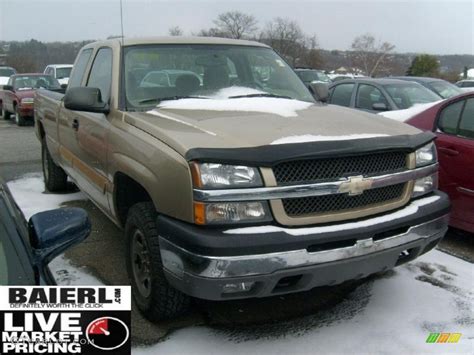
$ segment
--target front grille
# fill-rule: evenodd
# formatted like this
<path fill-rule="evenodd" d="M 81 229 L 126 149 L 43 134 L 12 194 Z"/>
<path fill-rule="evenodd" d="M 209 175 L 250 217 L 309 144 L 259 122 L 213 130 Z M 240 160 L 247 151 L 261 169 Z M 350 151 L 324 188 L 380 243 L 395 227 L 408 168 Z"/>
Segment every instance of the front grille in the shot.
<path fill-rule="evenodd" d="M 396 201 L 401 200 L 404 194 L 406 183 L 398 184 L 364 191 L 362 194 L 353 196 L 346 194 L 337 194 L 299 198 L 285 199 L 282 200 L 284 209 L 287 215 L 291 217 L 300 217 L 305 215 L 324 214 L 334 212 L 340 213 L 349 210 L 359 209 L 373 205 L 382 204 L 387 204 Z"/>
<path fill-rule="evenodd" d="M 307 160 L 293 161 L 281 163 L 273 167 L 273 172 L 278 185 L 304 184 L 327 180 L 338 180 L 343 177 L 363 175 L 364 176 L 371 176 L 382 175 L 386 173 L 401 171 L 407 168 L 407 152 L 388 152 L 386 153 L 376 153 L 360 156 Z"/>

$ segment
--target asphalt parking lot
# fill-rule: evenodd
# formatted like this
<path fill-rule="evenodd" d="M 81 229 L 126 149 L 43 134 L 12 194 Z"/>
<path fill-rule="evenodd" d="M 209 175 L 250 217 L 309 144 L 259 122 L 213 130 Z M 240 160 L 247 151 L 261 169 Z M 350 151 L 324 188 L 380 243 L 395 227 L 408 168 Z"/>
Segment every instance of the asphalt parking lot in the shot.
<path fill-rule="evenodd" d="M 356 290 L 378 278 L 390 277 L 390 272 L 380 275 L 376 275 L 366 280 L 348 283 L 334 287 L 319 288 L 302 294 L 276 297 L 270 299 L 233 302 L 195 302 L 192 312 L 184 318 L 156 325 L 146 321 L 134 308 L 132 315 L 133 344 L 138 345 L 145 345 L 154 343 L 162 339 L 174 330 L 193 325 L 209 325 L 223 329 L 231 334 L 234 327 L 276 322 L 273 327 L 275 331 L 282 331 L 285 326 L 283 322 L 279 330 L 278 322 L 320 312 L 326 312 L 346 299 Z M 71 205 L 83 207 L 88 211 L 93 225 L 93 232 L 87 241 L 67 252 L 66 256 L 74 265 L 83 267 L 105 284 L 113 284 L 117 285 L 128 284 L 128 280 L 124 261 L 125 245 L 121 231 L 114 225 L 89 201 L 73 201 Z M 32 127 L 18 127 L 9 121 L 0 120 L 0 175 L 5 181 L 13 180 L 30 173 L 37 173 L 41 172 L 40 155 L 40 146 Z M 439 248 L 466 261 L 474 262 L 474 236 L 450 230 Z M 363 298 L 354 309 L 348 309 L 343 312 L 357 312 L 357 308 L 364 307 Z"/>

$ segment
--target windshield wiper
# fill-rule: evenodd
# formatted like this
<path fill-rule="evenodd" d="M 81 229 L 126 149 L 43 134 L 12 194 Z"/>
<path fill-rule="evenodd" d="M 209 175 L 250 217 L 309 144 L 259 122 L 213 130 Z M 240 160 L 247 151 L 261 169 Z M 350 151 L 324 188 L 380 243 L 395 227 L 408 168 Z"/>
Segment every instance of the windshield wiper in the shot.
<path fill-rule="evenodd" d="M 242 98 L 265 97 L 278 98 L 290 99 L 294 99 L 293 98 L 288 96 L 278 95 L 267 93 L 257 93 L 253 94 L 237 95 L 228 97 L 229 99 Z"/>
<path fill-rule="evenodd" d="M 144 104 L 154 102 L 170 101 L 184 99 L 188 99 L 192 98 L 199 99 L 208 99 L 208 97 L 202 96 L 194 96 L 188 95 L 190 96 L 184 96 L 176 95 L 174 96 L 165 97 L 155 98 L 150 98 L 141 100 L 137 103 L 142 104 Z"/>

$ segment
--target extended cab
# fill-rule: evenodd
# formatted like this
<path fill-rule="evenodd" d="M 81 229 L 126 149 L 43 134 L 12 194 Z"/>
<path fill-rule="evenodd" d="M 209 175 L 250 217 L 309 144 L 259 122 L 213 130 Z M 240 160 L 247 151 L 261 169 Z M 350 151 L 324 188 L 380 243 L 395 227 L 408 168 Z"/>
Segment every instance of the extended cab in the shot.
<path fill-rule="evenodd" d="M 276 295 L 306 290 L 323 285 L 332 285 L 388 269 L 411 260 L 435 247 L 447 230 L 449 199 L 436 189 L 438 168 L 433 133 L 363 112 L 317 102 L 291 68 L 271 48 L 256 42 L 210 38 L 165 38 L 112 40 L 88 44 L 77 56 L 65 96 L 44 90 L 39 91 L 35 103 L 36 133 L 42 144 L 43 169 L 46 187 L 50 192 L 65 189 L 68 175 L 112 221 L 123 228 L 128 241 L 127 264 L 136 304 L 149 319 L 156 320 L 172 317 L 184 311 L 193 297 L 212 300 L 225 300 Z M 154 80 L 144 80 L 152 72 Z"/>

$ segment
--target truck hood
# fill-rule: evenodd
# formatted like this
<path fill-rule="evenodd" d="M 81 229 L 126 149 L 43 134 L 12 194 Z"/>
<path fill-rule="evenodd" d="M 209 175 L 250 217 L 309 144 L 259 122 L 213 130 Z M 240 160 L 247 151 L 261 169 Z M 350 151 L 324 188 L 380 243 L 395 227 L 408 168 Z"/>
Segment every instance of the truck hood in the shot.
<path fill-rule="evenodd" d="M 215 110 L 204 107 L 204 109 L 193 109 L 173 107 L 160 107 L 147 112 L 127 112 L 124 119 L 129 124 L 159 139 L 184 156 L 188 150 L 195 148 L 242 148 L 268 145 L 325 141 L 334 141 L 378 137 L 416 134 L 420 132 L 417 128 L 369 113 L 326 104 L 312 104 L 295 100 L 260 98 L 265 104 L 253 108 L 249 105 L 241 105 L 240 109 L 222 109 L 217 106 Z M 292 111 L 291 105 L 296 105 Z"/>

